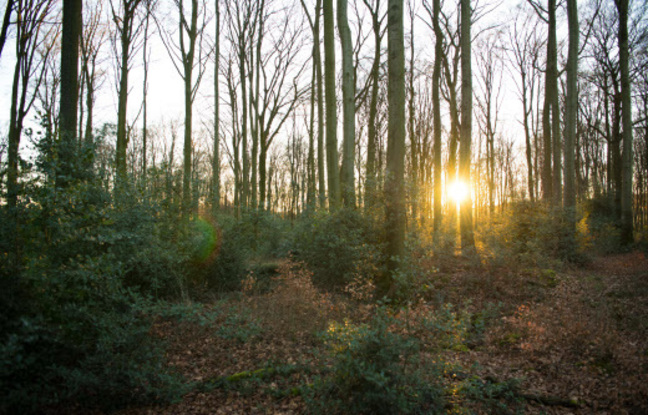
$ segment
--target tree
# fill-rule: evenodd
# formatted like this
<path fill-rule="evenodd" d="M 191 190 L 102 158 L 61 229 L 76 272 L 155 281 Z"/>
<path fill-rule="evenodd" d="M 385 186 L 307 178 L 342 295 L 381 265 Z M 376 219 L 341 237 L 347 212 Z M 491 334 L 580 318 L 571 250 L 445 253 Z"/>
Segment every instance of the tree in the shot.
<path fill-rule="evenodd" d="M 76 149 L 77 145 L 76 140 L 78 89 L 79 43 L 82 30 L 82 0 L 64 0 L 63 5 L 63 19 L 61 61 L 60 122 L 59 164 L 60 169 L 57 173 L 57 187 L 67 184 L 73 173 L 72 167 L 75 161 Z"/>
<path fill-rule="evenodd" d="M 347 8 L 348 0 L 337 0 L 337 7 L 338 26 L 342 49 L 342 82 L 343 124 L 343 157 L 341 173 L 341 189 L 343 202 L 346 207 L 355 207 L 355 201 L 354 167 L 355 155 L 355 81 L 353 61 L 353 48 L 347 14 Z"/>
<path fill-rule="evenodd" d="M 479 69 L 481 70 L 481 97 L 477 96 L 477 105 L 482 117 L 477 119 L 480 126 L 480 132 L 486 141 L 486 159 L 488 190 L 488 197 L 489 211 L 491 215 L 494 213 L 495 203 L 494 195 L 495 189 L 495 135 L 496 135 L 500 105 L 501 77 L 497 75 L 502 73 L 501 63 L 496 55 L 496 50 L 499 46 L 496 39 L 501 35 L 496 33 L 492 36 L 488 37 L 482 45 L 478 54 Z"/>
<path fill-rule="evenodd" d="M 444 53 L 443 46 L 444 38 L 440 23 L 441 4 L 440 0 L 433 0 L 432 7 L 426 0 L 423 4 L 432 22 L 432 27 L 435 38 L 435 45 L 434 62 L 432 78 L 433 132 L 433 181 L 434 185 L 433 204 L 433 234 L 435 245 L 438 244 L 442 222 L 442 162 L 441 151 L 442 147 L 440 99 L 441 78 L 442 62 L 444 58 Z"/>
<path fill-rule="evenodd" d="M 136 40 L 142 28 L 140 24 L 135 24 L 136 11 L 142 0 L 110 0 L 112 18 L 116 28 L 112 39 L 113 43 L 113 52 L 115 56 L 119 81 L 118 90 L 118 111 L 116 157 L 117 186 L 122 186 L 126 184 L 127 177 L 126 162 L 126 156 L 129 138 L 127 134 L 127 106 L 129 89 L 128 80 L 132 56 L 138 46 Z M 117 7 L 115 1 L 120 1 Z"/>
<path fill-rule="evenodd" d="M 149 32 L 149 27 L 153 9 L 156 4 L 156 0 L 145 0 L 144 30 L 143 37 L 142 55 L 143 59 L 142 104 L 142 170 L 143 186 L 146 190 L 147 182 L 147 170 L 148 136 L 148 93 L 149 85 L 148 80 L 150 60 L 150 51 L 148 45 L 150 35 Z"/>
<path fill-rule="evenodd" d="M 633 218 L 632 214 L 633 190 L 633 137 L 631 89 L 629 70 L 629 52 L 628 29 L 629 0 L 615 0 L 619 17 L 619 26 L 618 37 L 621 87 L 623 139 L 621 203 L 621 215 L 622 243 L 629 244 L 633 242 Z"/>
<path fill-rule="evenodd" d="M 539 38 L 537 24 L 533 24 L 528 16 L 520 23 L 521 14 L 519 12 L 509 34 L 509 51 L 512 55 L 512 60 L 518 72 L 520 79 L 517 85 L 518 93 L 522 102 L 522 120 L 525 136 L 525 152 L 527 168 L 527 191 L 530 199 L 534 202 L 536 195 L 535 190 L 536 184 L 535 179 L 535 170 L 537 166 L 533 157 L 535 140 L 537 136 L 533 133 L 533 101 L 536 94 L 536 84 L 541 43 Z M 532 143 L 532 134 L 534 139 Z"/>
<path fill-rule="evenodd" d="M 15 0 L 7 0 L 7 2 L 2 24 L 2 26 L 0 29 L 0 57 L 2 56 L 2 52 L 4 48 L 6 42 L 9 25 L 11 24 L 11 17 L 13 10 L 15 6 Z"/>
<path fill-rule="evenodd" d="M 15 3 L 16 19 L 15 25 L 16 33 L 15 54 L 16 58 L 11 93 L 10 118 L 8 140 L 7 195 L 9 208 L 15 208 L 17 204 L 18 192 L 18 171 L 19 149 L 25 119 L 35 99 L 37 91 L 43 79 L 46 68 L 46 63 L 52 47 L 46 48 L 40 59 L 36 59 L 38 55 L 37 51 L 44 45 L 47 38 L 54 32 L 54 28 L 45 24 L 46 20 L 53 8 L 54 0 L 25 0 Z"/>
<path fill-rule="evenodd" d="M 461 117 L 459 167 L 459 177 L 468 189 L 471 189 L 471 152 L 472 130 L 472 80 L 471 57 L 471 9 L 470 0 L 461 0 L 461 95 Z M 460 202 L 460 224 L 462 252 L 466 253 L 474 247 L 472 196 L 469 190 L 467 196 Z"/>
<path fill-rule="evenodd" d="M 190 10 L 185 10 L 184 0 L 173 0 L 177 13 L 177 30 L 174 34 L 178 36 L 177 43 L 173 41 L 170 35 L 164 30 L 160 30 L 164 44 L 177 72 L 183 80 L 184 88 L 184 106 L 185 112 L 183 158 L 183 175 L 182 208 L 183 215 L 188 216 L 192 208 L 192 193 L 191 189 L 192 179 L 192 147 L 193 105 L 200 83 L 204 74 L 209 55 L 203 46 L 203 35 L 208 22 L 205 4 L 195 0 L 191 0 Z M 194 79 L 194 69 L 197 73 Z M 197 17 L 201 16 L 200 23 Z"/>
<path fill-rule="evenodd" d="M 393 282 L 393 275 L 396 271 L 404 251 L 405 229 L 404 174 L 405 132 L 405 84 L 404 51 L 403 0 L 388 0 L 388 110 L 389 115 L 388 132 L 387 166 L 385 185 L 385 197 L 386 217 L 385 226 L 387 242 L 386 250 L 387 272 L 377 283 L 378 297 L 392 294 Z"/>
<path fill-rule="evenodd" d="M 338 167 L 337 132 L 337 111 L 335 83 L 335 47 L 334 30 L 333 7 L 332 0 L 323 0 L 324 42 L 324 67 L 326 122 L 326 142 L 328 189 L 329 209 L 334 210 L 339 207 L 341 194 Z"/>
<path fill-rule="evenodd" d="M 373 36 L 374 38 L 374 55 L 370 74 L 371 82 L 367 138 L 366 172 L 365 183 L 365 205 L 368 211 L 373 208 L 375 202 L 377 185 L 376 162 L 376 151 L 378 136 L 377 126 L 378 110 L 378 98 L 380 75 L 381 42 L 384 32 L 382 28 L 384 17 L 380 15 L 380 0 L 375 0 L 375 3 L 370 3 L 369 0 L 363 0 L 371 16 Z"/>
<path fill-rule="evenodd" d="M 220 0 L 215 0 L 215 29 L 214 52 L 214 118 L 212 172 L 212 195 L 213 193 L 212 208 L 215 212 L 220 206 L 220 186 L 221 182 L 220 173 L 220 107 L 219 84 L 220 60 Z"/>
<path fill-rule="evenodd" d="M 564 164 L 565 171 L 564 176 L 564 207 L 568 209 L 570 232 L 575 231 L 575 216 L 573 210 L 575 206 L 575 143 L 577 126 L 578 98 L 578 87 L 577 83 L 578 71 L 579 31 L 577 5 L 576 0 L 567 0 L 567 7 L 569 35 L 568 57 L 566 71 L 567 69 L 567 91 L 565 109 Z"/>
<path fill-rule="evenodd" d="M 80 40 L 81 56 L 81 65 L 85 87 L 85 94 L 86 118 L 84 138 L 86 143 L 93 143 L 93 127 L 94 113 L 95 93 L 100 86 L 101 82 L 101 72 L 98 68 L 100 52 L 107 33 L 102 27 L 103 2 L 98 0 L 85 14 L 86 21 L 84 23 L 83 33 Z"/>

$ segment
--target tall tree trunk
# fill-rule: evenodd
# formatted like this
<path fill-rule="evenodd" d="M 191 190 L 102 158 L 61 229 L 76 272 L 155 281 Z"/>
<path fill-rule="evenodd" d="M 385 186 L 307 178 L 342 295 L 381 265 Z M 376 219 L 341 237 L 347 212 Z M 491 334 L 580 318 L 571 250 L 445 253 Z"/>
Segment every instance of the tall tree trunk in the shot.
<path fill-rule="evenodd" d="M 399 266 L 399 261 L 404 253 L 405 227 L 404 178 L 405 130 L 405 89 L 404 46 L 403 0 L 389 0 L 388 5 L 388 135 L 387 166 L 385 184 L 385 197 L 386 217 L 385 226 L 387 242 L 386 251 L 387 271 L 377 283 L 377 294 L 379 298 L 392 293 L 393 285 L 393 277 Z"/>
<path fill-rule="evenodd" d="M 443 34 L 439 23 L 440 9 L 440 0 L 433 0 L 433 27 L 435 35 L 435 58 L 433 70 L 432 90 L 433 110 L 433 131 L 434 137 L 433 141 L 434 157 L 434 189 L 433 226 L 435 247 L 438 243 L 442 224 L 442 160 L 441 153 L 442 149 L 441 124 L 440 97 L 441 65 L 443 57 Z"/>
<path fill-rule="evenodd" d="M 577 77 L 578 65 L 579 32 L 578 21 L 577 4 L 576 0 L 567 0 L 567 7 L 569 34 L 569 39 L 567 69 L 567 90 L 565 111 L 565 132 L 564 155 L 564 165 L 565 169 L 564 176 L 564 207 L 568 209 L 570 232 L 575 231 L 575 216 L 573 210 L 576 202 L 575 191 L 575 141 L 577 129 L 578 93 Z"/>
<path fill-rule="evenodd" d="M 409 91 L 408 112 L 408 134 L 410 142 L 410 156 L 411 170 L 409 179 L 411 191 L 411 214 L 412 220 L 415 224 L 418 215 L 419 193 L 418 164 L 422 156 L 419 145 L 419 138 L 416 133 L 415 120 L 415 99 L 416 95 L 414 87 L 415 73 L 414 75 L 415 57 L 415 46 L 414 37 L 415 14 L 411 1 L 408 1 L 410 22 L 409 72 L 408 87 Z"/>
<path fill-rule="evenodd" d="M 11 24 L 11 17 L 14 6 L 15 0 L 7 0 L 6 8 L 4 14 L 2 26 L 0 29 L 0 57 L 2 56 L 2 52 L 4 48 L 6 42 L 9 25 Z"/>
<path fill-rule="evenodd" d="M 365 198 L 365 209 L 367 213 L 371 211 L 375 205 L 377 193 L 376 156 L 377 130 L 376 125 L 377 121 L 378 105 L 379 79 L 381 48 L 381 27 L 379 14 L 380 4 L 380 0 L 376 0 L 375 9 L 370 11 L 372 18 L 372 28 L 374 36 L 375 49 L 374 50 L 374 58 L 370 75 L 371 77 L 371 91 L 369 107 L 367 155 L 366 156 Z M 368 2 L 364 2 L 369 6 Z"/>
<path fill-rule="evenodd" d="M 621 200 L 621 217 L 622 243 L 629 244 L 633 242 L 633 151 L 633 138 L 631 90 L 629 71 L 628 19 L 629 9 L 629 0 L 615 0 L 619 16 L 619 31 L 618 35 L 622 104 L 623 144 Z"/>
<path fill-rule="evenodd" d="M 331 211 L 336 210 L 340 204 L 340 184 L 338 166 L 337 131 L 337 111 L 335 81 L 335 47 L 334 30 L 333 7 L 332 0 L 323 0 L 324 32 L 324 57 L 326 108 L 326 142 L 329 207 Z"/>
<path fill-rule="evenodd" d="M 461 95 L 461 130 L 460 141 L 459 172 L 460 178 L 468 189 L 467 196 L 460 202 L 460 224 L 462 252 L 466 253 L 474 247 L 473 220 L 471 188 L 471 151 L 472 129 L 472 79 L 471 56 L 471 9 L 470 0 L 461 0 Z"/>
<path fill-rule="evenodd" d="M 551 109 L 551 126 L 552 148 L 553 163 L 552 180 L 552 193 L 554 205 L 560 206 L 562 199 L 562 153 L 561 149 L 562 145 L 560 135 L 560 114 L 559 103 L 558 80 L 557 58 L 556 23 L 556 0 L 549 0 L 548 15 L 549 13 L 549 43 L 553 47 L 548 51 L 549 55 L 548 57 L 549 87 L 550 87 L 549 102 Z"/>
<path fill-rule="evenodd" d="M 313 52 L 314 62 L 316 73 L 317 99 L 318 124 L 317 131 L 317 144 L 318 148 L 317 159 L 318 181 L 318 201 L 320 208 L 324 208 L 326 200 L 326 181 L 325 160 L 324 133 L 324 101 L 323 82 L 322 67 L 320 45 L 320 26 L 322 10 L 322 0 L 316 0 L 316 6 L 313 33 L 314 45 Z"/>
<path fill-rule="evenodd" d="M 220 207 L 220 138 L 219 134 L 220 130 L 219 83 L 220 59 L 220 0 L 215 0 L 215 37 L 214 80 L 214 129 L 213 146 L 212 171 L 212 190 L 213 194 L 212 209 L 215 213 Z"/>
<path fill-rule="evenodd" d="M 308 132 L 309 136 L 308 150 L 307 175 L 308 179 L 307 188 L 307 210 L 309 211 L 314 207 L 315 201 L 315 192 L 316 188 L 315 173 L 315 120 L 316 116 L 315 99 L 317 79 L 317 74 L 315 65 L 313 65 L 312 72 L 312 82 L 310 90 L 310 116 Z"/>
<path fill-rule="evenodd" d="M 82 27 L 82 0 L 63 0 L 63 24 L 61 58 L 61 81 L 60 104 L 60 133 L 59 156 L 59 168 L 56 179 L 57 186 L 64 186 L 68 184 L 70 179 L 74 174 L 73 167 L 75 163 L 75 155 L 77 146 L 76 137 L 78 93 L 78 74 L 79 44 Z"/>
<path fill-rule="evenodd" d="M 121 50 L 119 72 L 118 111 L 116 152 L 116 162 L 115 160 L 117 179 L 117 184 L 118 188 L 126 184 L 127 176 L 126 156 L 128 143 L 127 122 L 128 81 L 130 52 L 131 46 L 134 8 L 131 9 L 131 1 L 124 0 L 123 3 L 124 12 L 121 18 L 120 40 Z M 113 18 L 116 22 L 119 16 L 114 15 Z"/>
<path fill-rule="evenodd" d="M 543 127 L 543 158 L 542 181 L 543 200 L 551 202 L 555 201 L 555 193 L 559 190 L 554 187 L 555 182 L 554 179 L 555 165 L 552 171 L 552 161 L 553 149 L 556 145 L 555 142 L 560 139 L 553 135 L 554 132 L 552 120 L 556 118 L 553 95 L 557 93 L 557 57 L 556 23 L 555 18 L 556 0 L 548 0 L 548 12 L 549 16 L 548 23 L 547 60 L 545 74 L 545 88 L 542 123 Z"/>
<path fill-rule="evenodd" d="M 144 191 L 146 192 L 147 184 L 147 174 L 148 130 L 148 88 L 149 52 L 148 47 L 149 27 L 151 15 L 151 3 L 149 0 L 145 0 L 146 12 L 145 11 L 144 35 L 142 50 L 143 58 L 143 62 L 142 109 L 142 185 Z"/>
<path fill-rule="evenodd" d="M 347 6 L 348 0 L 337 0 L 337 6 L 338 27 L 341 42 L 342 56 L 343 132 L 343 153 L 341 181 L 341 187 L 343 203 L 347 207 L 355 207 L 355 186 L 354 182 L 355 142 L 355 82 L 353 60 L 353 48 L 347 13 Z"/>

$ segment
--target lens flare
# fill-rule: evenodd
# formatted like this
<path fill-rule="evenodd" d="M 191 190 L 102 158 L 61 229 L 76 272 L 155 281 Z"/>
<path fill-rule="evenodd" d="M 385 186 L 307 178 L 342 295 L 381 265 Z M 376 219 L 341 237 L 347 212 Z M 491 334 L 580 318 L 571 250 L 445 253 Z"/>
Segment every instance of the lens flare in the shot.
<path fill-rule="evenodd" d="M 199 217 L 194 220 L 193 224 L 198 236 L 197 241 L 196 251 L 199 261 L 204 262 L 210 258 L 218 248 L 218 232 L 209 221 Z"/>

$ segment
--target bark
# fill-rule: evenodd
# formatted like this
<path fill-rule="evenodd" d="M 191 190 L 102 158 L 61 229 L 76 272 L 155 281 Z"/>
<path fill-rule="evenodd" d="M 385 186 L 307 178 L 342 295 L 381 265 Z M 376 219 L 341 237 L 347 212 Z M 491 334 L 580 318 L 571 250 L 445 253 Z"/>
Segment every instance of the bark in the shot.
<path fill-rule="evenodd" d="M 318 174 L 318 198 L 320 208 L 324 208 L 326 199 L 326 183 L 324 134 L 324 104 L 323 81 L 322 67 L 320 47 L 320 28 L 322 4 L 321 0 L 317 0 L 316 5 L 316 14 L 313 27 L 314 45 L 313 56 L 314 54 L 314 64 L 316 69 L 317 89 L 318 123 L 317 134 L 318 152 L 317 156 Z"/>
<path fill-rule="evenodd" d="M 471 56 L 471 9 L 470 0 L 461 0 L 461 77 L 462 81 L 461 88 L 461 133 L 460 140 L 459 173 L 460 178 L 469 190 L 467 195 L 460 205 L 461 252 L 465 253 L 474 248 L 473 220 L 471 186 L 471 152 L 472 130 L 472 79 Z"/>
<path fill-rule="evenodd" d="M 569 210 L 568 214 L 570 219 L 571 232 L 575 230 L 575 217 L 572 211 L 575 207 L 575 143 L 577 127 L 578 97 L 578 87 L 577 83 L 578 61 L 579 33 L 577 8 L 577 4 L 576 0 L 568 0 L 567 5 L 569 36 L 568 56 L 567 67 L 567 91 L 565 113 L 565 128 L 564 161 L 565 172 L 564 177 L 564 206 Z"/>
<path fill-rule="evenodd" d="M 15 0 L 7 0 L 5 12 L 3 19 L 2 26 L 0 29 L 0 57 L 2 56 L 2 52 L 4 48 L 6 42 L 8 29 L 11 22 L 11 16 L 13 11 Z"/>
<path fill-rule="evenodd" d="M 82 27 L 82 0 L 64 0 L 63 5 L 63 20 L 61 62 L 60 122 L 59 165 L 56 182 L 58 186 L 66 186 L 74 173 L 73 168 L 77 145 L 76 140 L 78 93 L 78 76 L 79 44 Z"/>
<path fill-rule="evenodd" d="M 376 157 L 377 129 L 378 98 L 379 86 L 380 57 L 381 53 L 381 19 L 379 18 L 380 0 L 377 0 L 373 9 L 368 1 L 364 1 L 370 12 L 372 19 L 372 27 L 375 45 L 373 62 L 370 75 L 371 79 L 371 89 L 369 107 L 367 156 L 366 157 L 365 198 L 365 202 L 366 212 L 370 212 L 375 205 L 377 192 Z"/>
<path fill-rule="evenodd" d="M 355 82 L 353 60 L 353 48 L 347 13 L 348 0 L 337 0 L 337 8 L 338 26 L 342 49 L 342 77 L 343 131 L 343 156 L 341 174 L 341 188 L 343 204 L 347 207 L 355 207 L 354 160 L 355 162 Z"/>
<path fill-rule="evenodd" d="M 437 244 L 441 229 L 442 223 L 442 172 L 441 151 L 442 147 L 441 126 L 440 97 L 441 65 L 443 57 L 443 34 L 439 23 L 440 7 L 440 0 L 433 0 L 433 27 L 435 35 L 435 58 L 433 72 L 433 84 L 432 88 L 433 110 L 433 131 L 434 137 L 433 141 L 434 155 L 434 200 L 433 215 L 434 213 L 433 225 L 435 244 Z"/>
<path fill-rule="evenodd" d="M 556 21 L 556 0 L 549 0 L 548 14 L 549 14 L 549 43 L 551 46 L 548 52 L 548 70 L 549 98 L 549 103 L 551 110 L 551 127 L 552 149 L 553 164 L 552 175 L 552 188 L 553 204 L 557 206 L 561 206 L 562 196 L 562 146 L 560 134 L 560 114 L 559 103 L 558 80 L 557 58 Z"/>
<path fill-rule="evenodd" d="M 122 13 L 119 17 L 111 2 L 113 19 L 117 27 L 120 48 L 119 65 L 118 110 L 116 157 L 117 186 L 122 186 L 126 185 L 127 175 L 126 156 L 129 138 L 128 136 L 127 115 L 129 63 L 135 33 L 134 24 L 135 12 L 141 1 L 142 0 L 121 0 Z"/>
<path fill-rule="evenodd" d="M 332 211 L 339 208 L 341 195 L 338 165 L 337 134 L 337 111 L 335 81 L 335 49 L 333 7 L 332 0 L 323 0 L 324 32 L 324 67 L 326 106 L 326 142 L 329 208 Z"/>
<path fill-rule="evenodd" d="M 212 171 L 212 190 L 213 194 L 212 209 L 216 212 L 220 207 L 220 120 L 219 76 L 220 66 L 220 5 L 219 7 L 220 0 L 215 0 L 215 36 L 214 79 L 214 127 L 213 148 Z"/>
<path fill-rule="evenodd" d="M 629 7 L 629 0 L 615 0 L 619 16 L 619 30 L 618 34 L 621 87 L 623 139 L 621 198 L 621 217 L 622 243 L 626 245 L 633 243 L 633 196 L 633 138 L 631 88 L 629 69 L 628 21 Z"/>
<path fill-rule="evenodd" d="M 386 249 L 387 271 L 377 283 L 377 293 L 378 297 L 388 296 L 392 294 L 393 284 L 393 277 L 399 266 L 399 261 L 404 253 L 405 227 L 404 176 L 405 131 L 405 89 L 404 46 L 403 0 L 389 0 L 388 6 L 388 141 L 385 192 L 386 219 L 385 224 L 387 243 Z"/>

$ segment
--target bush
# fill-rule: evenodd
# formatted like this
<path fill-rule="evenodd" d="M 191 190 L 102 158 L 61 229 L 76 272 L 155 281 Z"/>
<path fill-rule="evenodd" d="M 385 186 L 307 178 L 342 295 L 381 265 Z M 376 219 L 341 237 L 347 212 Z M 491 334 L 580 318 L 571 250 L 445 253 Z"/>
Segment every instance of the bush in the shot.
<path fill-rule="evenodd" d="M 317 381 L 306 396 L 307 404 L 313 413 L 360 414 L 443 413 L 443 391 L 441 386 L 437 383 L 441 373 L 437 371 L 430 377 L 425 375 L 414 358 L 418 350 L 418 343 L 413 338 L 405 338 L 388 330 L 393 321 L 382 308 L 375 319 L 369 324 L 354 325 L 346 321 L 342 324 L 333 323 L 324 335 L 324 340 L 331 351 L 333 359 L 332 371 L 329 375 Z"/>
<path fill-rule="evenodd" d="M 189 229 L 189 237 L 191 250 L 189 266 L 187 272 L 195 286 L 218 292 L 239 290 L 247 269 L 246 265 L 249 247 L 246 242 L 246 235 L 241 230 L 242 222 L 231 217 L 223 216 L 216 220 L 200 218 L 193 221 Z"/>
<path fill-rule="evenodd" d="M 304 221 L 300 230 L 296 234 L 297 239 L 294 243 L 297 256 L 305 261 L 314 275 L 314 282 L 319 286 L 326 288 L 342 288 L 354 280 L 363 277 L 373 277 L 377 272 L 382 260 L 379 232 L 375 226 L 359 212 L 354 210 L 343 209 L 331 214 L 321 213 L 312 219 Z"/>
<path fill-rule="evenodd" d="M 619 219 L 615 214 L 609 199 L 603 195 L 599 197 L 591 199 L 585 202 L 583 208 L 584 212 L 583 219 L 580 224 L 582 230 L 587 236 L 586 243 L 588 248 L 593 249 L 598 252 L 605 254 L 618 252 L 621 246 L 621 235 Z"/>
<path fill-rule="evenodd" d="M 74 182 L 64 188 L 56 188 L 48 181 L 27 190 L 33 203 L 18 206 L 20 222 L 16 239 L 21 243 L 16 247 L 1 245 L 0 279 L 3 289 L 2 314 L 0 321 L 0 413 L 24 413 L 39 412 L 47 405 L 62 406 L 74 403 L 111 409 L 129 404 L 153 401 L 168 401 L 180 396 L 184 389 L 182 381 L 164 366 L 164 355 L 160 342 L 149 336 L 151 321 L 143 312 L 144 298 L 156 284 L 140 273 L 141 283 L 135 283 L 131 269 L 139 260 L 136 253 L 155 236 L 147 236 L 148 232 L 156 229 L 157 222 L 144 210 L 133 210 L 124 205 L 121 211 L 114 208 L 109 194 L 89 180 Z M 6 235 L 15 216 L 2 209 L 2 235 Z"/>
<path fill-rule="evenodd" d="M 497 215 L 488 222 L 482 225 L 481 229 L 485 229 L 480 238 L 486 258 L 496 265 L 531 267 L 553 268 L 557 262 L 565 261 L 570 262 L 582 262 L 582 250 L 578 242 L 576 231 L 570 231 L 567 225 L 568 215 L 576 215 L 576 212 L 568 212 L 560 208 L 549 207 L 543 204 L 526 201 L 514 202 L 502 215 Z"/>

